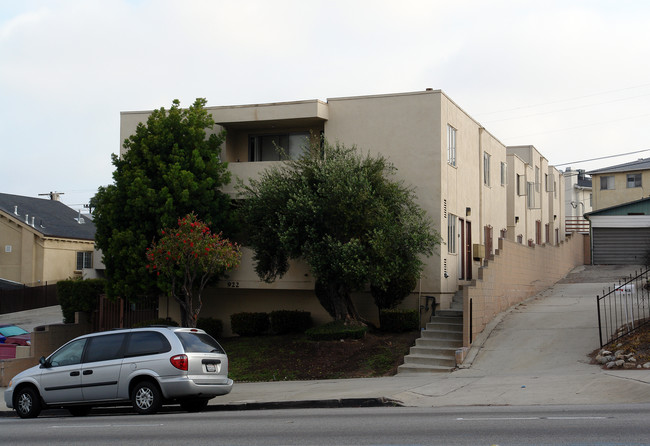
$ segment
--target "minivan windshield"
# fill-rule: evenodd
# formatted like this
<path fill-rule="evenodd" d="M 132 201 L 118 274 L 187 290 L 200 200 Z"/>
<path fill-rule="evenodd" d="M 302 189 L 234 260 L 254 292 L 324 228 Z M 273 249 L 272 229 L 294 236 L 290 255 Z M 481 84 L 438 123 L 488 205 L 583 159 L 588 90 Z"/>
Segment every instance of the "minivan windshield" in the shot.
<path fill-rule="evenodd" d="M 186 332 L 179 331 L 174 333 L 180 340 L 186 352 L 191 353 L 220 353 L 225 354 L 225 352 L 216 340 L 209 335 L 204 333 Z"/>

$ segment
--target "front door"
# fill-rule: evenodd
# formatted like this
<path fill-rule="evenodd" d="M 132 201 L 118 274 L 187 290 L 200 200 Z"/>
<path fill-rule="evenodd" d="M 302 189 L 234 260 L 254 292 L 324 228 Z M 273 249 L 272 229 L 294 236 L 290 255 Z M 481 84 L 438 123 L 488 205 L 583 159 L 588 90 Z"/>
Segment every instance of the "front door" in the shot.
<path fill-rule="evenodd" d="M 42 396 L 44 401 L 49 404 L 56 403 L 66 403 L 82 401 L 81 375 L 81 360 L 86 340 L 85 338 L 66 344 L 48 358 L 47 368 L 43 366 L 40 381 L 43 392 Z"/>
<path fill-rule="evenodd" d="M 465 240 L 465 280 L 472 280 L 472 253 L 471 222 L 467 221 L 466 223 Z"/>

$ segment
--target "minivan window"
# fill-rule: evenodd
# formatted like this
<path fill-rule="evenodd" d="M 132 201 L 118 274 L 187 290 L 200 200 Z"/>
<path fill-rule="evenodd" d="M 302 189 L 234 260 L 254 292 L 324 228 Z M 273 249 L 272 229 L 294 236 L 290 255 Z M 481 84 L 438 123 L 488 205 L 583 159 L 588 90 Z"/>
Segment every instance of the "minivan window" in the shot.
<path fill-rule="evenodd" d="M 84 360 L 87 363 L 91 362 L 104 361 L 122 358 L 123 354 L 123 345 L 125 337 L 124 333 L 119 334 L 115 334 L 99 336 L 89 338 L 89 343 Z"/>
<path fill-rule="evenodd" d="M 132 332 L 131 334 L 126 351 L 126 357 L 150 355 L 168 352 L 171 350 L 171 346 L 168 340 L 161 333 L 150 331 Z"/>
<path fill-rule="evenodd" d="M 214 338 L 209 335 L 204 333 L 184 332 L 175 332 L 176 335 L 180 340 L 186 352 L 193 353 L 225 353 L 223 349 Z"/>
<path fill-rule="evenodd" d="M 80 364 L 83 352 L 87 339 L 83 338 L 66 344 L 48 358 L 48 362 L 51 367 L 55 367 L 69 365 Z"/>

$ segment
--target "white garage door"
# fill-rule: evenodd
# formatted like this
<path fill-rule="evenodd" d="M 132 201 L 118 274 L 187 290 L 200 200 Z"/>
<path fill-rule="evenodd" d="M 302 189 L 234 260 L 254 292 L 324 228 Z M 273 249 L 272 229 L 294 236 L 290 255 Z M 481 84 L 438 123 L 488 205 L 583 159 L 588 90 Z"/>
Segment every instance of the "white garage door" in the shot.
<path fill-rule="evenodd" d="M 650 249 L 650 228 L 602 228 L 593 228 L 593 264 L 644 264 L 646 254 Z"/>

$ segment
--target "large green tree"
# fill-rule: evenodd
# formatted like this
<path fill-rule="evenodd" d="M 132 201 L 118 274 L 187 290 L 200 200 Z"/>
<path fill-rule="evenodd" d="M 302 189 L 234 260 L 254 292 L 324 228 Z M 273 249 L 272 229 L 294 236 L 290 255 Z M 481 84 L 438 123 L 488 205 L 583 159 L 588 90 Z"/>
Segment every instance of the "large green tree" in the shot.
<path fill-rule="evenodd" d="M 174 100 L 169 110 L 161 108 L 152 112 L 145 123 L 140 123 L 134 134 L 123 142 L 127 152 L 121 157 L 112 154 L 114 184 L 100 188 L 91 201 L 96 229 L 96 246 L 102 250 L 108 279 L 107 292 L 110 296 L 119 296 L 132 300 L 157 293 L 155 279 L 146 272 L 147 261 L 144 254 L 161 227 L 170 227 L 181 217 L 193 212 L 217 232 L 228 232 L 230 200 L 219 188 L 230 180 L 227 164 L 219 160 L 220 149 L 225 137 L 225 132 L 207 135 L 207 130 L 213 128 L 214 121 L 204 108 L 207 100 L 199 98 L 188 109 L 181 109 L 179 100 Z"/>
<path fill-rule="evenodd" d="M 247 243 L 253 248 L 256 272 L 264 281 L 272 281 L 288 272 L 290 259 L 301 259 L 307 262 L 316 280 L 315 292 L 320 302 L 334 319 L 347 321 L 360 319 L 349 294 L 370 285 L 379 290 L 388 290 L 406 274 L 417 278 L 423 267 L 423 256 L 431 255 L 440 238 L 422 209 L 417 205 L 414 190 L 395 179 L 396 168 L 382 156 L 361 155 L 355 147 L 349 148 L 339 144 L 333 146 L 323 141 L 311 145 L 300 159 L 287 161 L 278 166 L 266 170 L 258 180 L 252 180 L 248 186 L 240 185 L 244 200 L 241 204 L 242 217 L 249 227 Z"/>

